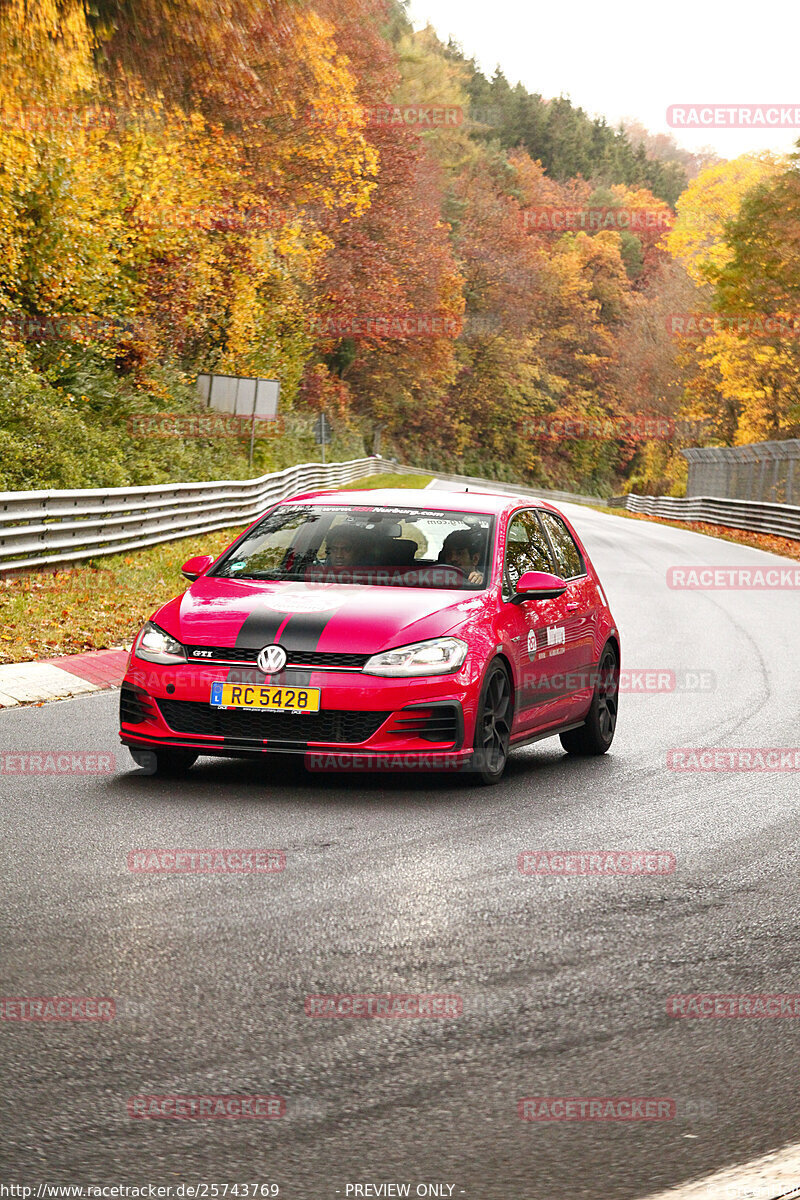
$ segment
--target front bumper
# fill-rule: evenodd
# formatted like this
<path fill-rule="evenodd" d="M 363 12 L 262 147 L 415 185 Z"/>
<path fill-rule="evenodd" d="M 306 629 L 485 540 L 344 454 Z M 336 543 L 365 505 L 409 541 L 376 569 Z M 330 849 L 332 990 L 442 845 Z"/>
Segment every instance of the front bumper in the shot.
<path fill-rule="evenodd" d="M 475 683 L 465 674 L 392 679 L 336 670 L 296 671 L 288 667 L 279 677 L 266 677 L 256 668 L 237 671 L 236 682 L 320 688 L 320 712 L 303 714 L 222 709 L 210 706 L 211 683 L 232 680 L 227 667 L 191 663 L 166 667 L 133 658 L 123 682 L 120 697 L 120 739 L 128 747 L 150 750 L 169 748 L 192 749 L 203 755 L 249 758 L 275 753 L 337 757 L 354 764 L 401 756 L 444 754 L 452 761 L 470 757 L 476 704 Z"/>

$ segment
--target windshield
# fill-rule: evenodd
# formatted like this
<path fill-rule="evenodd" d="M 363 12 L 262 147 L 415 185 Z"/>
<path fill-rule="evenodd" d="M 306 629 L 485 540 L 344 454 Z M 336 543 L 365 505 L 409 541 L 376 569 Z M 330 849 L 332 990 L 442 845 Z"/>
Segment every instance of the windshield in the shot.
<path fill-rule="evenodd" d="M 491 515 L 398 507 L 326 505 L 326 503 L 301 503 L 278 506 L 234 546 L 210 574 L 233 579 L 286 580 L 390 586 L 453 588 L 475 590 L 487 586 L 494 519 Z"/>

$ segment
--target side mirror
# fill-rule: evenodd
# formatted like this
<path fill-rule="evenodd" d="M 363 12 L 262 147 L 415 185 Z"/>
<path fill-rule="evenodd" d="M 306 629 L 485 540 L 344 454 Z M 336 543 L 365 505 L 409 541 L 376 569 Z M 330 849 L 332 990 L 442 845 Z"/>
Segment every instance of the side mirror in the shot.
<path fill-rule="evenodd" d="M 190 581 L 194 581 L 200 576 L 205 573 L 215 560 L 211 555 L 200 555 L 189 559 L 183 565 L 181 569 L 182 574 Z"/>
<path fill-rule="evenodd" d="M 520 603 L 527 600 L 541 600 L 557 598 L 563 594 L 567 586 L 566 582 L 560 577 L 546 572 L 529 571 L 523 573 L 517 582 L 515 589 L 515 594 L 512 598 L 511 603 Z"/>

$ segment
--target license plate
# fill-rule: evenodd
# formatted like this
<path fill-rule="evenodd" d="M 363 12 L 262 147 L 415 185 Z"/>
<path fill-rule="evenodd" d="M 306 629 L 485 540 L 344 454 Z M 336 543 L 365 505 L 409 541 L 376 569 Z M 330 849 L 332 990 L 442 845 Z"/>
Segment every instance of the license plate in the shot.
<path fill-rule="evenodd" d="M 273 711 L 289 711 L 299 713 L 320 711 L 320 689 L 279 686 L 255 686 L 214 682 L 212 686 L 210 704 L 215 707 Z"/>

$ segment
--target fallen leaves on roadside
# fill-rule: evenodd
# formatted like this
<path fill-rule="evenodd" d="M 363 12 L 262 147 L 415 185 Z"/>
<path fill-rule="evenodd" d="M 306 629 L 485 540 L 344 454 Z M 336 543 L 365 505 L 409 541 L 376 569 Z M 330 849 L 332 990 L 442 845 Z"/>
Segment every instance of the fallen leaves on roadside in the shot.
<path fill-rule="evenodd" d="M 179 572 L 183 561 L 199 553 L 219 553 L 241 530 L 234 529 L 152 547 L 135 554 L 104 559 L 102 568 L 83 564 L 67 570 L 20 574 L 0 580 L 0 664 L 14 663 L 129 645 L 142 623 L 157 606 L 184 590 L 188 584 Z"/>
<path fill-rule="evenodd" d="M 634 519 L 648 521 L 680 528 L 724 540 L 748 546 L 791 559 L 800 560 L 800 541 L 775 535 L 744 530 L 702 522 L 683 522 L 615 509 L 610 511 Z"/>

